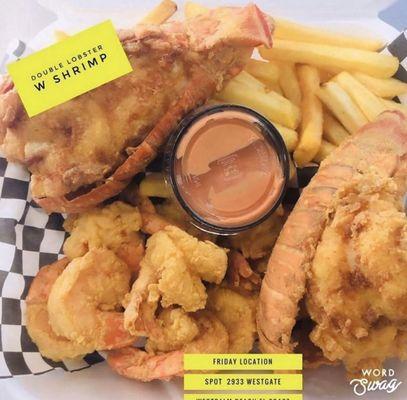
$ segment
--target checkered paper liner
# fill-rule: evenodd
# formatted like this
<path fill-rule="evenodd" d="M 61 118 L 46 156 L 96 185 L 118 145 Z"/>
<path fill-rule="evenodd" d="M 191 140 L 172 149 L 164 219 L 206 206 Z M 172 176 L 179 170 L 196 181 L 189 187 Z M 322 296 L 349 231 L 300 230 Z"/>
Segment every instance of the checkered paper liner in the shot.
<path fill-rule="evenodd" d="M 29 173 L 22 167 L 13 163 L 9 163 L 0 155 L 0 378 L 4 378 L 22 375 L 37 375 L 59 368 L 70 372 L 81 370 L 104 360 L 103 356 L 97 352 L 90 354 L 79 360 L 66 360 L 62 362 L 54 362 L 41 356 L 37 348 L 28 335 L 25 323 L 25 299 L 32 281 L 40 267 L 51 263 L 62 257 L 62 246 L 66 236 L 62 226 L 64 217 L 59 214 L 48 215 L 32 201 L 29 190 Z M 395 77 L 407 82 L 407 30 L 392 42 L 384 51 L 389 52 L 399 58 L 400 66 Z M 289 206 L 295 204 L 303 187 L 307 185 L 317 170 L 316 165 L 297 170 L 297 181 L 287 191 L 284 202 Z M 404 103 L 407 99 L 401 99 Z"/>

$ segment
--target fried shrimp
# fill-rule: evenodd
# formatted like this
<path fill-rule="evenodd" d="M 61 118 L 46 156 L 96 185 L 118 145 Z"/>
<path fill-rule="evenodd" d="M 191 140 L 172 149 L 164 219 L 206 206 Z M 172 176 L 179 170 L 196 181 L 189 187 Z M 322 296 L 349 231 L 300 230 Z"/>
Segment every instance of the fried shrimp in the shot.
<path fill-rule="evenodd" d="M 64 337 L 55 334 L 49 322 L 49 317 L 47 307 L 47 303 L 50 291 L 55 281 L 60 275 L 65 268 L 69 261 L 67 257 L 52 264 L 42 267 L 34 279 L 32 283 L 26 299 L 26 326 L 29 335 L 38 348 L 42 355 L 54 361 L 60 361 L 67 358 L 73 358 L 84 355 L 93 351 L 92 347 L 71 341 Z"/>
<path fill-rule="evenodd" d="M 183 344 L 191 342 L 199 333 L 199 328 L 197 322 L 181 308 L 171 309 L 163 309 L 155 321 L 157 327 L 151 331 L 146 344 L 146 350 L 150 353 L 154 353 L 158 351 L 165 352 L 176 350 L 181 348 Z"/>
<path fill-rule="evenodd" d="M 48 309 L 51 326 L 56 333 L 80 344 L 89 346 L 97 350 L 102 350 L 123 347 L 132 343 L 136 339 L 124 329 L 122 312 L 117 311 L 125 295 L 129 291 L 130 277 L 130 269 L 112 252 L 105 249 L 92 249 L 85 256 L 73 259 L 56 280 L 51 290 L 48 301 Z"/>
<path fill-rule="evenodd" d="M 202 280 L 219 284 L 225 276 L 227 265 L 227 255 L 225 250 L 208 241 L 204 242 L 200 241 L 174 226 L 169 226 L 150 237 L 147 243 L 147 248 L 145 256 L 141 262 L 140 275 L 133 285 L 131 292 L 126 298 L 125 323 L 126 329 L 133 334 L 146 334 L 137 330 L 140 326 L 135 326 L 138 320 L 147 318 L 146 313 L 151 315 L 156 311 L 157 302 L 160 301 L 163 308 L 175 305 L 181 306 L 184 311 L 192 312 L 205 308 L 207 296 L 205 287 Z"/>
<path fill-rule="evenodd" d="M 202 310 L 193 315 L 198 325 L 199 333 L 195 339 L 189 343 L 186 344 L 183 349 L 185 353 L 210 354 L 225 354 L 229 352 L 229 336 L 225 327 L 218 317 L 213 313 L 206 310 Z"/>
<path fill-rule="evenodd" d="M 151 381 L 156 379 L 167 380 L 177 376 L 183 376 L 184 371 L 183 366 L 183 357 L 184 353 L 220 354 L 229 352 L 229 336 L 224 326 L 213 313 L 206 311 L 200 311 L 190 315 L 196 322 L 199 332 L 195 339 L 176 350 L 162 354 L 157 354 L 149 353 L 139 349 L 131 347 L 116 350 L 109 352 L 108 359 L 108 363 L 114 371 L 125 377 L 146 382 Z"/>
<path fill-rule="evenodd" d="M 89 249 L 105 247 L 113 252 L 120 258 L 134 271 L 138 271 L 139 267 L 139 263 L 144 254 L 144 245 L 142 236 L 139 232 L 142 222 L 140 213 L 138 208 L 119 201 L 113 203 L 104 207 L 98 207 L 79 215 L 72 215 L 67 218 L 64 224 L 64 228 L 71 234 L 64 244 L 64 253 L 71 259 L 83 256 Z"/>
<path fill-rule="evenodd" d="M 183 375 L 183 357 L 184 353 L 180 350 L 162 354 L 150 354 L 140 349 L 132 347 L 125 348 L 116 350 L 109 352 L 107 361 L 111 368 L 120 375 L 133 379 L 139 380 L 143 382 L 147 382 L 158 379 L 169 381 L 171 378 Z"/>
<path fill-rule="evenodd" d="M 225 327 L 229 335 L 229 352 L 234 354 L 239 353 L 247 353 L 251 351 L 253 346 L 256 335 L 256 311 L 257 297 L 251 296 L 244 296 L 228 288 L 222 287 L 217 287 L 208 290 L 208 298 L 207 309 L 212 311 Z"/>

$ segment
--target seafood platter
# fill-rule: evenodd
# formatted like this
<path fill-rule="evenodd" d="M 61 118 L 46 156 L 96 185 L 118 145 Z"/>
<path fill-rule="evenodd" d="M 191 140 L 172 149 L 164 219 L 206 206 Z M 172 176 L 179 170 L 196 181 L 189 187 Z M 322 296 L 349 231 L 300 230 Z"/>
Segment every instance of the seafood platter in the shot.
<path fill-rule="evenodd" d="M 163 0 L 126 30 L 116 25 L 118 38 L 132 68 L 130 72 L 34 116 L 29 116 L 11 76 L 5 73 L 0 79 L 0 130 L 3 200 L 22 202 L 21 214 L 0 218 L 0 237 L 15 237 L 12 256 L 4 256 L 4 282 L 18 274 L 18 252 L 25 290 L 18 297 L 21 333 L 26 347 L 21 350 L 26 364 L 23 374 L 59 373 L 60 382 L 87 371 L 65 373 L 92 365 L 91 371 L 103 366 L 103 381 L 110 374 L 128 386 L 176 385 L 176 392 L 157 392 L 150 398 L 179 398 L 184 354 L 303 354 L 305 394 L 309 385 L 317 385 L 313 374 L 334 372 L 344 388 L 336 398 L 354 397 L 349 381 L 365 378 L 365 370 L 386 371 L 388 359 L 398 359 L 397 372 L 406 371 L 402 361 L 407 359 L 407 105 L 402 103 L 407 94 L 405 63 L 382 38 L 372 34 L 355 35 L 283 19 L 267 8 L 253 3 L 214 7 L 187 1 L 180 10 L 172 0 Z M 14 171 L 29 189 L 22 201 L 6 193 L 7 171 Z M 94 48 L 83 54 L 83 72 L 97 56 L 103 63 L 102 49 Z M 53 40 L 61 44 L 76 32 L 55 31 Z M 303 398 L 327 399 L 329 388 L 325 389 Z M 379 390 L 364 397 L 378 399 L 385 395 Z M 366 381 L 391 380 L 382 375 L 368 377 Z M 58 72 L 56 80 L 73 72 L 67 69 Z M 406 397 L 403 384 L 393 393 Z M 24 255 L 27 251 L 37 258 L 36 264 Z M 54 243 L 49 231 L 56 231 L 58 247 Z M 2 321 L 3 336 L 11 323 Z M 4 363 L 13 365 L 12 357 L 6 354 Z M 3 308 L 9 296 L 2 290 Z"/>

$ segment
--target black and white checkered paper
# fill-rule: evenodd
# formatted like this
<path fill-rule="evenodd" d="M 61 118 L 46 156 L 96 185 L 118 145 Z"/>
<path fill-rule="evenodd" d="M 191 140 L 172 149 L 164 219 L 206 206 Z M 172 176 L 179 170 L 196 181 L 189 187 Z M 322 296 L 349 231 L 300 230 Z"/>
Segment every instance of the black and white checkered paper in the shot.
<path fill-rule="evenodd" d="M 62 257 L 62 246 L 66 235 L 62 227 L 63 217 L 59 214 L 46 215 L 31 199 L 29 188 L 29 174 L 23 167 L 8 162 L 0 155 L 0 379 L 20 375 L 41 374 L 59 368 L 69 371 L 81 370 L 104 360 L 100 354 L 94 353 L 86 356 L 81 360 L 54 362 L 41 356 L 36 346 L 28 336 L 25 324 L 25 299 L 30 285 L 40 267 L 53 262 Z M 407 31 L 399 35 L 385 50 L 399 58 L 401 65 L 395 77 L 407 82 Z M 301 189 L 306 186 L 318 168 L 313 166 L 298 170 L 297 185 L 288 189 L 285 204 L 294 204 L 298 199 Z"/>

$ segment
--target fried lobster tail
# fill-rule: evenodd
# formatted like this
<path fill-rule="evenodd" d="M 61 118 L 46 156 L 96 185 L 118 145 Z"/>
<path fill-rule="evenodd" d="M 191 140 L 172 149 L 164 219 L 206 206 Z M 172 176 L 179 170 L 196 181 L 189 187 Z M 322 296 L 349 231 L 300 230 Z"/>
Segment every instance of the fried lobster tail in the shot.
<path fill-rule="evenodd" d="M 257 315 L 257 323 L 261 350 L 266 353 L 284 353 L 292 351 L 297 343 L 292 343 L 291 336 L 298 311 L 298 305 L 305 292 L 307 275 L 314 258 L 315 252 L 329 218 L 329 211 L 333 205 L 335 194 L 357 175 L 367 173 L 373 166 L 385 177 L 391 177 L 398 183 L 401 198 L 407 188 L 407 118 L 398 112 L 384 112 L 375 122 L 367 124 L 358 133 L 347 140 L 322 163 L 318 172 L 304 191 L 283 228 L 269 260 L 267 272 L 262 284 Z"/>
<path fill-rule="evenodd" d="M 133 72 L 29 119 L 9 78 L 0 83 L 0 138 L 4 152 L 10 161 L 16 161 L 26 165 L 32 174 L 31 190 L 35 201 L 48 212 L 81 212 L 120 192 L 138 172 L 142 171 L 155 156 L 182 117 L 192 109 L 202 104 L 229 79 L 241 71 L 256 45 L 271 46 L 272 27 L 267 17 L 254 4 L 241 8 L 219 8 L 183 22 L 172 22 L 159 26 L 141 25 L 134 31 L 120 31 L 119 36 L 133 68 Z"/>

